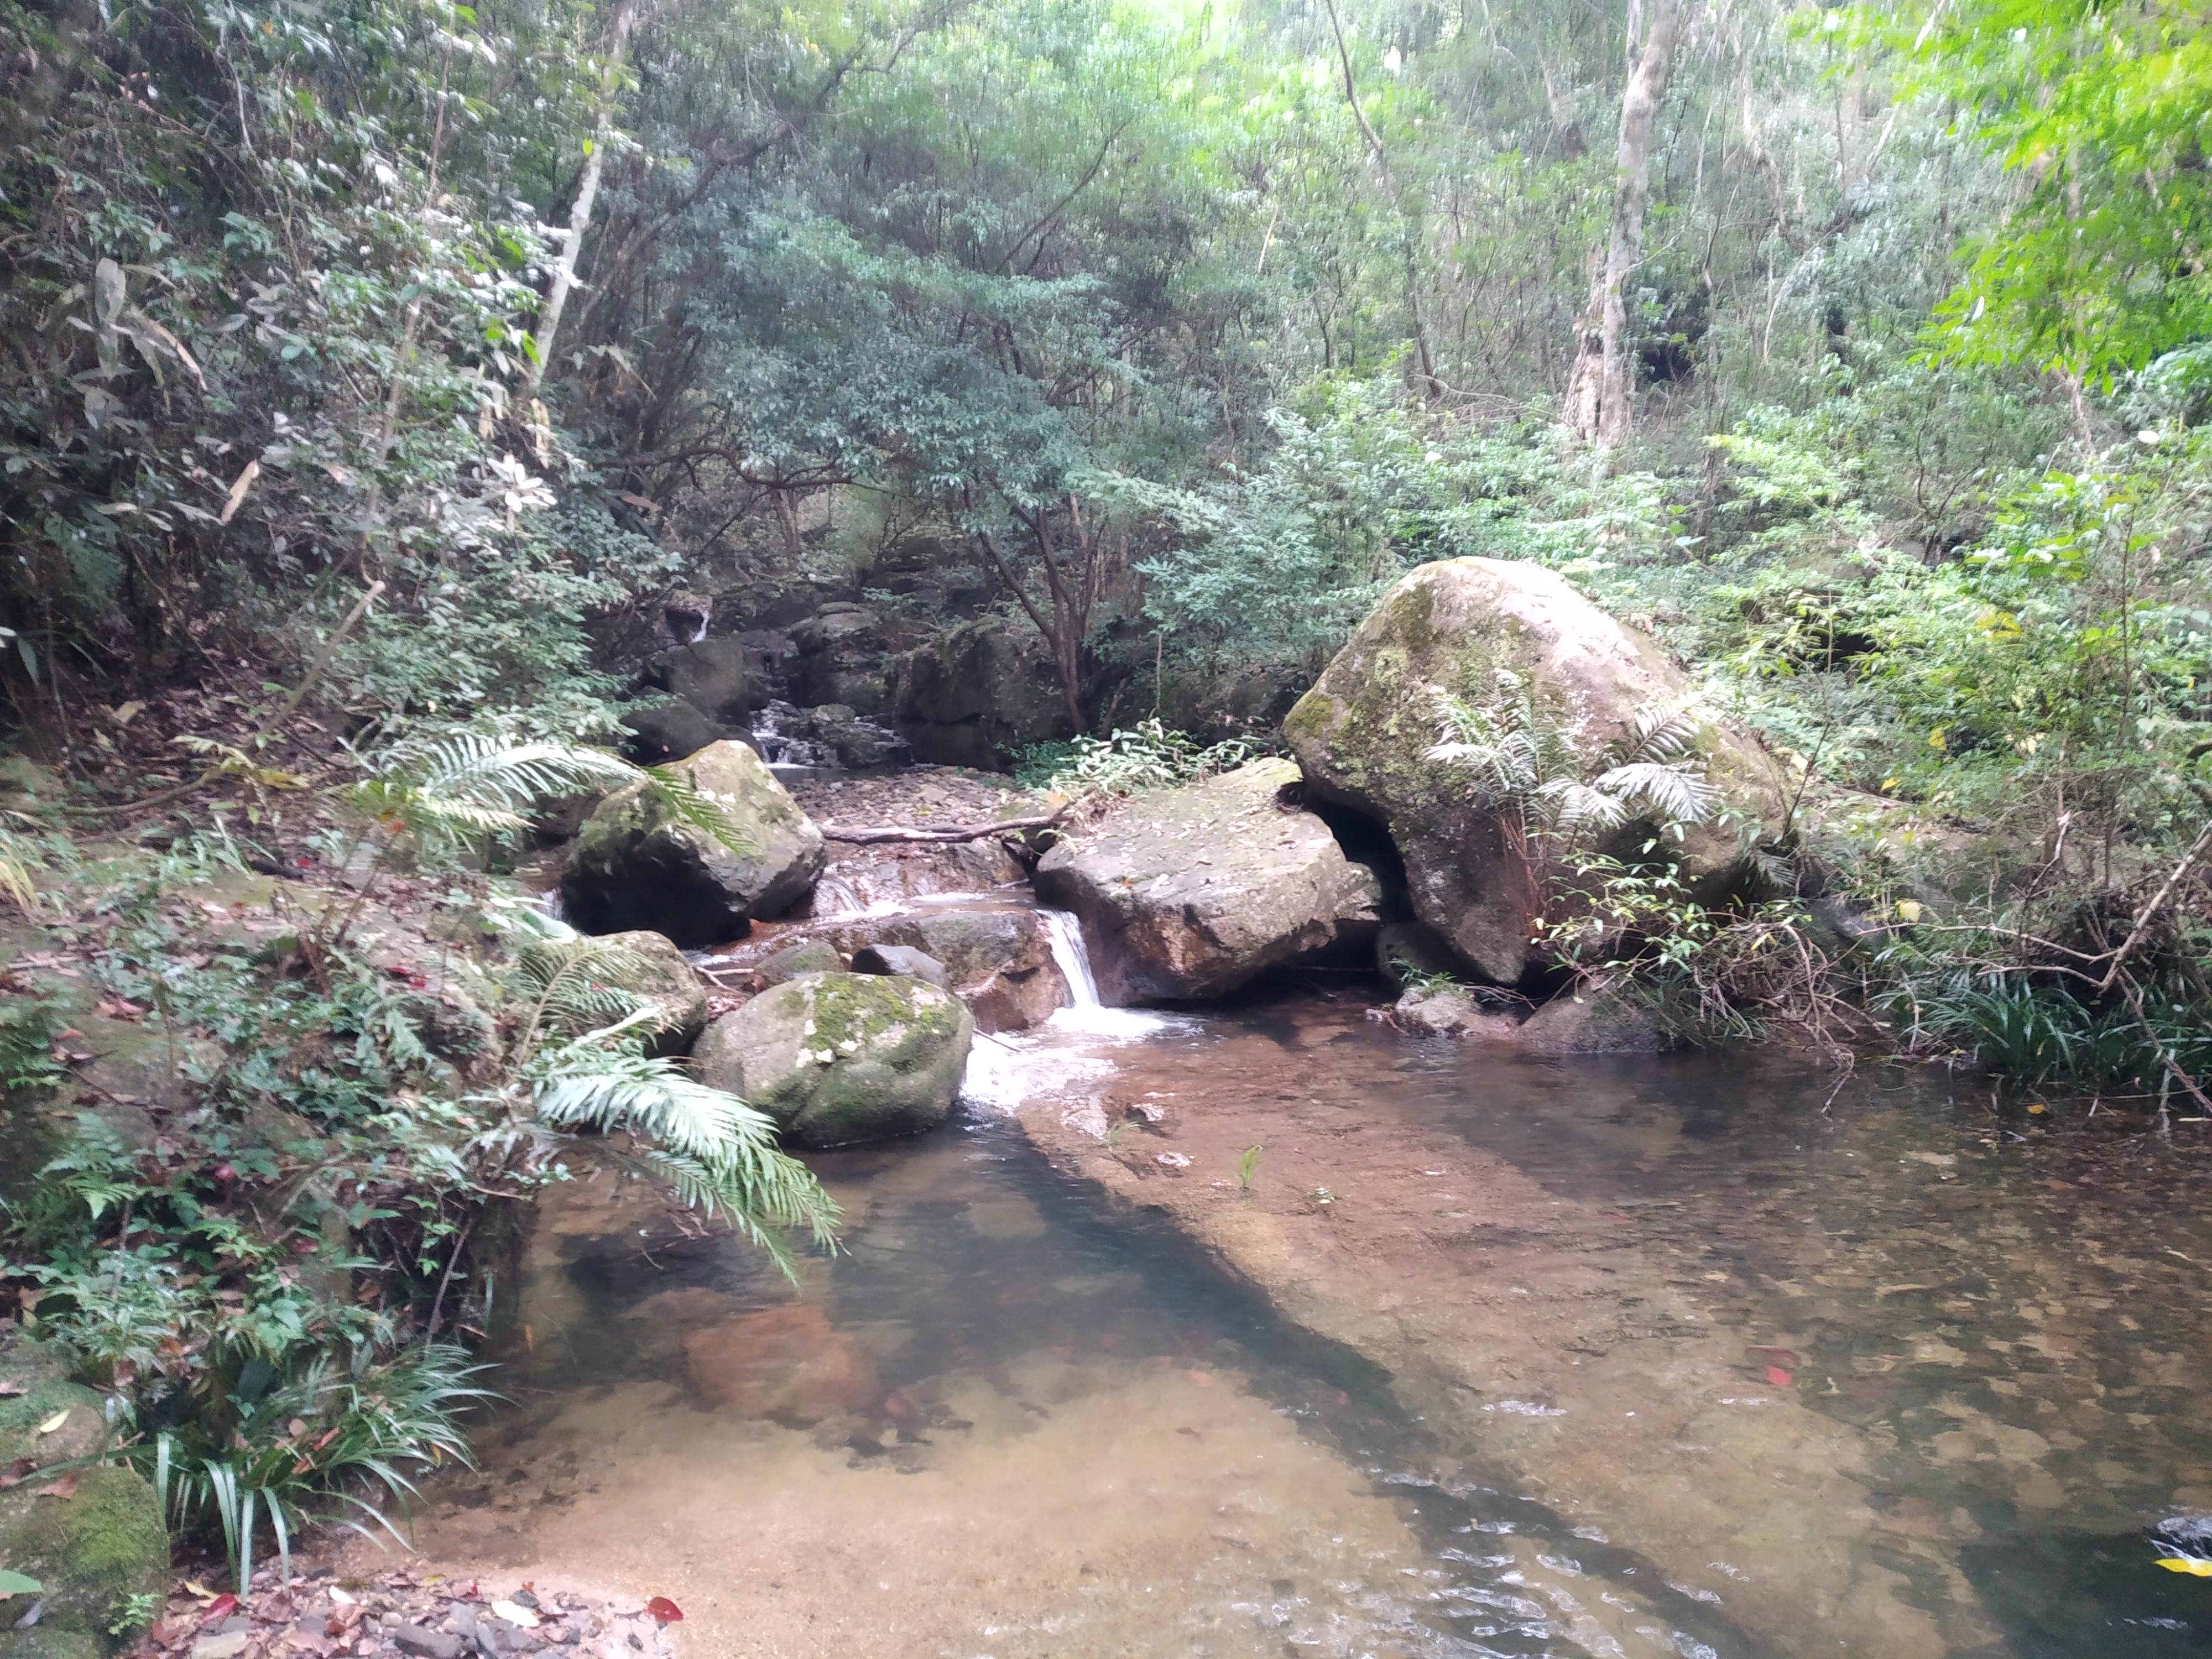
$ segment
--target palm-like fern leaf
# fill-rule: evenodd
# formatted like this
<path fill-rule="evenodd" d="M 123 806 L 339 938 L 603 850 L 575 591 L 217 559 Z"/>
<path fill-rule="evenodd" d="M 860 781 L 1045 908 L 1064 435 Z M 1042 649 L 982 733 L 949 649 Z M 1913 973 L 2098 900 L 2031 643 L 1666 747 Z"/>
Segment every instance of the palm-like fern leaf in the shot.
<path fill-rule="evenodd" d="M 610 1050 L 594 1035 L 550 1050 L 538 1064 L 532 1081 L 531 1109 L 538 1123 L 554 1128 L 627 1129 L 656 1143 L 646 1159 L 686 1203 L 708 1215 L 725 1215 L 791 1271 L 791 1261 L 775 1230 L 804 1225 L 818 1243 L 831 1243 L 840 1212 L 809 1170 L 777 1146 L 774 1121 L 732 1094 L 702 1085 L 666 1060 Z"/>

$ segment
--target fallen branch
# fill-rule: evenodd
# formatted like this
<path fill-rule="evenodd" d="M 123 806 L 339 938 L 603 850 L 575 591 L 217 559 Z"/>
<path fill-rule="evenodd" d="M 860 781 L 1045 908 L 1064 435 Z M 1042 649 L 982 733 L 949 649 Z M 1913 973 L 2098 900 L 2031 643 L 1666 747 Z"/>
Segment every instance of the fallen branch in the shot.
<path fill-rule="evenodd" d="M 2098 988 L 2100 992 L 2109 990 L 2120 974 L 2123 967 L 2197 859 L 2212 842 L 2212 823 L 2207 824 L 2154 895 L 2138 913 L 2124 941 L 2112 955 L 2109 966 Z"/>
<path fill-rule="evenodd" d="M 1072 809 L 1064 806 L 1050 814 L 1009 819 L 981 824 L 930 829 L 896 826 L 861 827 L 842 830 L 827 823 L 820 826 L 824 839 L 848 844 L 951 844 L 981 839 L 996 834 L 1056 827 Z"/>

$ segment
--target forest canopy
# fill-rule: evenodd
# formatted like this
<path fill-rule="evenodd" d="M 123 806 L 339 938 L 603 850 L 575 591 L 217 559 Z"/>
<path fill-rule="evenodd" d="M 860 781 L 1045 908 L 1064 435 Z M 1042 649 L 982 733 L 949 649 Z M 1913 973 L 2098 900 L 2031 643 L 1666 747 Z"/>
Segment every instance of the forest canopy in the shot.
<path fill-rule="evenodd" d="M 1147 712 L 1221 731 L 1276 716 L 1385 584 L 1422 559 L 1468 553 L 1544 561 L 1662 637 L 1774 741 L 1849 784 L 1996 818 L 2087 812 L 2103 836 L 2157 842 L 2197 816 L 2205 718 L 2202 420 L 2212 386 L 2203 130 L 2212 103 L 2203 8 L 1976 0 L 1890 8 L 1638 0 L 1613 3 L 1146 6 L 1110 0 L 874 0 L 863 3 L 223 2 L 9 6 L 0 384 L 1 679 L 15 720 L 67 745 L 134 690 L 237 671 L 286 683 L 315 659 L 351 742 L 469 722 L 581 738 L 605 734 L 667 597 L 698 589 L 764 610 L 823 574 L 927 567 L 894 600 L 925 635 L 946 592 L 1017 629 L 1048 666 L 1062 736 Z"/>

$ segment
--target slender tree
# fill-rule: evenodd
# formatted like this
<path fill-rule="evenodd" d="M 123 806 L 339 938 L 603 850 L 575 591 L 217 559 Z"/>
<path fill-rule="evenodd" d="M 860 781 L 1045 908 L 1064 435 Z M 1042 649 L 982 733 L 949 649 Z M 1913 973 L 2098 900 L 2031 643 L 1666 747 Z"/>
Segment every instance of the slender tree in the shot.
<path fill-rule="evenodd" d="M 1566 398 L 1567 420 L 1578 436 L 1607 452 L 1621 445 L 1632 432 L 1633 377 L 1630 366 L 1626 290 L 1642 258 L 1656 113 L 1665 93 L 1682 21 L 1683 0 L 1654 0 L 1644 43 L 1624 92 L 1617 149 L 1614 203 L 1603 263 L 1597 272 L 1588 307 L 1577 326 L 1578 343 Z"/>

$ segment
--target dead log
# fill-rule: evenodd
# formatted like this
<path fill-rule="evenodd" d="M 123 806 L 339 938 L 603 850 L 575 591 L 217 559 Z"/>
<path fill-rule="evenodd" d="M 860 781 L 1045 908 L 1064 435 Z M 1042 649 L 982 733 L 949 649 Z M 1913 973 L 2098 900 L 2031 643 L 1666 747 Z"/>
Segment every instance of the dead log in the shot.
<path fill-rule="evenodd" d="M 1000 833 L 1022 832 L 1057 826 L 1070 809 L 1065 806 L 1050 814 L 1007 819 L 981 824 L 950 826 L 942 829 L 900 826 L 882 826 L 842 829 L 826 823 L 818 826 L 824 839 L 848 844 L 951 844 L 981 839 Z"/>

